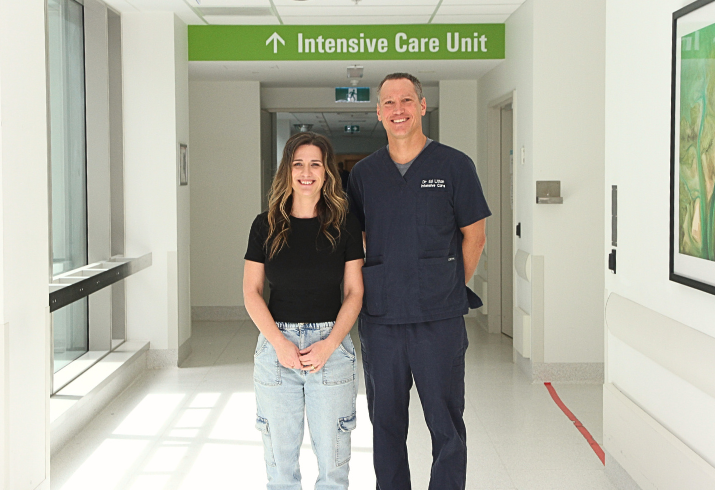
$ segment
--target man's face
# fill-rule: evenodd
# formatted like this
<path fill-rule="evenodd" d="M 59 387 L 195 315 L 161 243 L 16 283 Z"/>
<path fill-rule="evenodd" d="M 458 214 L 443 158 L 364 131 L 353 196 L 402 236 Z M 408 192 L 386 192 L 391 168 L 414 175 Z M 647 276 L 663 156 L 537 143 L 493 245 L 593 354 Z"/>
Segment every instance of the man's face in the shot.
<path fill-rule="evenodd" d="M 380 101 L 377 107 L 378 118 L 383 124 L 390 138 L 399 139 L 409 138 L 418 132 L 422 133 L 422 117 L 426 112 L 426 99 L 419 100 L 411 81 L 407 79 L 386 80 L 380 91 Z"/>

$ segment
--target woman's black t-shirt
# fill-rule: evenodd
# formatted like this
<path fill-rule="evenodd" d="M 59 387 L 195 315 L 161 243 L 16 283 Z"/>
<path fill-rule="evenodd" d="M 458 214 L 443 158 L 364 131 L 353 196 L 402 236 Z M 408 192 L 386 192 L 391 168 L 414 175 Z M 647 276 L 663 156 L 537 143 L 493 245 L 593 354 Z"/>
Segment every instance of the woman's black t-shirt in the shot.
<path fill-rule="evenodd" d="M 270 288 L 270 297 L 268 308 L 275 321 L 309 323 L 335 321 L 341 306 L 341 284 L 343 279 L 345 262 L 364 258 L 361 226 L 355 216 L 349 214 L 341 231 L 340 238 L 335 249 L 320 230 L 319 218 L 301 219 L 290 216 L 291 230 L 285 245 L 271 260 L 267 260 L 267 249 L 265 245 L 268 232 L 267 212 L 256 216 L 251 228 L 245 259 L 265 264 L 265 272 Z"/>

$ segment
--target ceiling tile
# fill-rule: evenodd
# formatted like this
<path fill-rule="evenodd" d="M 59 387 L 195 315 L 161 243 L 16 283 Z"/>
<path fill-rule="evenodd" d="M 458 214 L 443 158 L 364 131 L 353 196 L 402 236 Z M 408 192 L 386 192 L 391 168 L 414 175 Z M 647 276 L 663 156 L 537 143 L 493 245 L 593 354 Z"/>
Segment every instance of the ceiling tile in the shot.
<path fill-rule="evenodd" d="M 203 24 L 200 15 L 192 9 L 195 3 L 186 3 L 182 0 L 125 0 L 138 10 L 144 12 L 173 12 L 184 22 L 188 24 Z"/>
<path fill-rule="evenodd" d="M 431 16 L 434 11 L 434 7 L 430 6 L 413 6 L 408 8 L 399 6 L 377 6 L 373 7 L 363 6 L 288 6 L 276 7 L 281 17 L 300 16 L 385 16 L 407 16 L 422 15 Z"/>
<path fill-rule="evenodd" d="M 516 5 L 517 7 L 524 3 L 525 0 L 443 0 L 442 6 L 461 5 Z"/>
<path fill-rule="evenodd" d="M 421 24 L 426 23 L 430 20 L 430 15 L 403 16 L 360 16 L 356 15 L 344 16 L 286 16 L 280 15 L 285 24 L 296 25 L 352 25 L 375 24 Z"/>
<path fill-rule="evenodd" d="M 271 7 L 270 0 L 186 0 L 190 5 L 198 7 L 267 7 Z"/>
<path fill-rule="evenodd" d="M 278 25 L 279 23 L 278 19 L 274 16 L 242 16 L 220 15 L 205 15 L 204 20 L 212 25 Z"/>
<path fill-rule="evenodd" d="M 509 16 L 509 14 L 496 14 L 488 15 L 490 14 L 474 15 L 441 15 L 437 14 L 432 21 L 433 24 L 467 24 L 490 23 L 504 23 Z"/>
<path fill-rule="evenodd" d="M 357 6 L 358 8 L 374 6 L 394 6 L 404 8 L 408 10 L 414 6 L 429 6 L 436 7 L 440 0 L 360 0 Z M 354 0 L 307 0 L 303 1 L 289 0 L 272 0 L 277 7 L 284 6 L 355 6 Z"/>
<path fill-rule="evenodd" d="M 444 15 L 477 15 L 486 14 L 490 15 L 497 14 L 505 14 L 510 15 L 520 5 L 508 4 L 504 4 L 502 5 L 456 5 L 448 6 L 442 5 L 438 11 L 437 16 Z"/>

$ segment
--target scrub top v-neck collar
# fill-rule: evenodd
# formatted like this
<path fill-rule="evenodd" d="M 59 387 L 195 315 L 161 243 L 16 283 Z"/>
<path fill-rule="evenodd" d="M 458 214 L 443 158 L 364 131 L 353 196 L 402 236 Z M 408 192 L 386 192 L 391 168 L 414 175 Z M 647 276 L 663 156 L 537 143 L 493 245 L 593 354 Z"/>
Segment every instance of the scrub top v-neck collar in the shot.
<path fill-rule="evenodd" d="M 425 160 L 438 145 L 433 144 L 435 141 L 430 141 L 421 151 L 413 161 L 410 167 L 403 176 L 391 157 L 389 153 L 389 145 L 387 145 L 382 149 L 384 150 L 383 157 L 383 161 L 391 167 L 392 167 L 391 175 L 397 178 L 402 183 L 406 183 L 410 181 L 410 177 L 416 173 L 415 167 L 421 167 L 421 166 Z"/>

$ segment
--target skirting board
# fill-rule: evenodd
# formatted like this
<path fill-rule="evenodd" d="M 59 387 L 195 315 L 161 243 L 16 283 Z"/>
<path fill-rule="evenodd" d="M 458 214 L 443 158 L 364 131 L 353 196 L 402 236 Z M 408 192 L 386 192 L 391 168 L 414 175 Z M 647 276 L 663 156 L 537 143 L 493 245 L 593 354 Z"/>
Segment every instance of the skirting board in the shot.
<path fill-rule="evenodd" d="M 228 321 L 234 321 L 251 320 L 244 306 L 192 306 L 191 311 L 192 321 L 211 321 L 215 322 Z"/>
<path fill-rule="evenodd" d="M 177 367 L 179 364 L 179 349 L 152 349 L 147 352 L 147 369 L 162 369 L 170 367 Z"/>
<path fill-rule="evenodd" d="M 712 490 L 715 486 L 715 469 L 702 458 L 628 398 L 613 384 L 609 383 L 604 386 L 604 419 L 603 430 L 604 448 L 631 477 L 642 490 Z M 610 477 L 607 461 L 606 474 Z M 617 487 L 625 490 L 629 487 Z"/>
<path fill-rule="evenodd" d="M 537 363 L 524 357 L 514 348 L 513 355 L 514 362 L 525 375 L 535 383 L 546 382 L 590 384 L 602 384 L 604 380 L 604 363 Z"/>
<path fill-rule="evenodd" d="M 643 490 L 628 473 L 608 451 L 605 451 L 605 473 L 607 477 L 618 490 Z"/>
<path fill-rule="evenodd" d="M 527 378 L 533 380 L 532 361 L 524 357 L 514 348 L 513 351 L 513 361 L 521 371 L 525 374 Z"/>
<path fill-rule="evenodd" d="M 179 348 L 178 353 L 178 357 L 177 361 L 179 366 L 189 357 L 192 352 L 191 338 L 188 338 Z"/>

